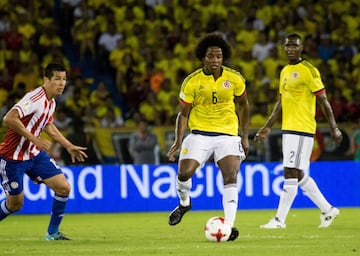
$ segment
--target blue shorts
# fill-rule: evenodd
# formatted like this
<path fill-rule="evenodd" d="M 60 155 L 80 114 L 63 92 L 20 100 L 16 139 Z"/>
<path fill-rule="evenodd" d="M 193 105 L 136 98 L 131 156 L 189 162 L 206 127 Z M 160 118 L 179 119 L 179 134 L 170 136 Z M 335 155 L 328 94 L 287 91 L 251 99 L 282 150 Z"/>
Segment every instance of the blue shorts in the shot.
<path fill-rule="evenodd" d="M 49 157 L 45 151 L 41 151 L 38 155 L 29 160 L 21 161 L 8 160 L 0 156 L 0 178 L 3 189 L 10 195 L 17 195 L 23 191 L 23 180 L 24 174 L 27 174 L 31 179 L 37 183 L 41 183 L 45 179 L 50 178 L 54 176 L 63 173 L 59 166 L 57 166 L 54 160 Z"/>

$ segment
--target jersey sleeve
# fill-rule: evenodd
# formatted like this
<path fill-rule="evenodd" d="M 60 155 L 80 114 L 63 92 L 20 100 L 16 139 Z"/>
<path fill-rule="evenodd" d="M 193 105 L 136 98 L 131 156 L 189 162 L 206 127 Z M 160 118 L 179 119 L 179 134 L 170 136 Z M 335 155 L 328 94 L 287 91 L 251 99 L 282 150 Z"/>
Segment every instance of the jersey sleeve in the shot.
<path fill-rule="evenodd" d="M 314 67 L 310 70 L 309 74 L 310 72 L 309 76 L 311 76 L 311 79 L 309 79 L 309 85 L 308 83 L 310 90 L 314 93 L 320 91 L 323 89 L 324 89 L 324 85 L 321 79 L 320 72 Z"/>
<path fill-rule="evenodd" d="M 195 95 L 194 94 L 193 86 L 192 85 L 191 80 L 185 79 L 181 87 L 181 89 L 179 95 L 181 101 L 187 103 L 193 103 Z"/>
<path fill-rule="evenodd" d="M 245 94 L 246 92 L 246 87 L 245 80 L 240 74 L 236 77 L 238 77 L 237 85 L 235 89 L 234 94 L 236 96 L 241 96 Z"/>
<path fill-rule="evenodd" d="M 29 99 L 25 97 L 18 102 L 14 105 L 13 109 L 16 109 L 19 113 L 20 118 L 22 118 L 31 114 L 35 111 L 33 110 L 36 109 L 35 103 Z"/>

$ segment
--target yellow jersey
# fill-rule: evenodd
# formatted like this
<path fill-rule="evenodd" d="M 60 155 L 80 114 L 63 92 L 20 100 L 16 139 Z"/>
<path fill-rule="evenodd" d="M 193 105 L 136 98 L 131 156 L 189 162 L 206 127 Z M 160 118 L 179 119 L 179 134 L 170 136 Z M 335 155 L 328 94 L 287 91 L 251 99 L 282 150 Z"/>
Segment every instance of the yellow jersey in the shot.
<path fill-rule="evenodd" d="M 322 93 L 325 89 L 320 76 L 319 70 L 307 61 L 305 59 L 299 63 L 294 65 L 286 65 L 282 70 L 280 76 L 280 84 L 279 89 L 281 97 L 282 109 L 282 130 L 299 132 L 300 133 L 315 134 L 316 126 L 315 114 L 316 110 L 316 94 Z"/>
<path fill-rule="evenodd" d="M 186 77 L 182 84 L 180 92 L 180 100 L 188 104 L 192 104 L 192 108 L 189 115 L 188 126 L 191 131 L 197 130 L 195 131 L 205 132 L 205 134 L 224 134 L 236 136 L 238 135 L 238 131 L 239 123 L 235 108 L 234 97 L 237 96 L 241 96 L 246 93 L 246 89 L 245 80 L 240 73 L 223 65 L 222 70 L 222 75 L 215 81 L 213 75 L 206 75 L 202 69 L 198 69 Z"/>

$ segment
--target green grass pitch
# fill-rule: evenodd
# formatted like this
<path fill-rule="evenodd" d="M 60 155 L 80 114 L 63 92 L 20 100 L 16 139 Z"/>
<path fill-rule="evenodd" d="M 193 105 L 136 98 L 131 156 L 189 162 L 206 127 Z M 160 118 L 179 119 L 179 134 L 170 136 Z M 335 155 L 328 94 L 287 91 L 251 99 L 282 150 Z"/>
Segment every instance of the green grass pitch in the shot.
<path fill-rule="evenodd" d="M 83 214 L 66 214 L 61 227 L 61 232 L 73 239 L 69 241 L 44 241 L 44 235 L 49 219 L 49 215 L 13 215 L 0 223 L 0 256 L 52 256 L 74 256 L 141 255 L 157 255 L 192 256 L 219 255 L 223 256 L 232 255 L 260 256 L 279 255 L 301 256 L 308 255 L 324 256 L 333 255 L 360 255 L 360 208 L 342 208 L 340 214 L 329 229 L 319 229 L 319 211 L 315 209 L 291 209 L 288 217 L 286 229 L 278 230 L 261 230 L 258 225 L 266 223 L 276 210 L 254 210 L 248 211 L 240 210 L 237 215 L 236 225 L 240 232 L 240 237 L 236 241 L 219 243 L 209 242 L 205 239 L 203 228 L 207 219 L 213 216 L 223 215 L 221 211 L 191 211 L 185 215 L 181 223 L 176 226 L 168 226 L 167 221 L 168 212 L 150 213 Z"/>

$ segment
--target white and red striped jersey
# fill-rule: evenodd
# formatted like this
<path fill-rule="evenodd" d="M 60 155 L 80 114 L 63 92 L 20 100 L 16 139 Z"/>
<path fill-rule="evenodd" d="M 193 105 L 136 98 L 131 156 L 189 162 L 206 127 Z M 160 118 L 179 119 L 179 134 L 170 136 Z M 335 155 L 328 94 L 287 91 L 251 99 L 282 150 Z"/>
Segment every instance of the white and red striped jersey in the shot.
<path fill-rule="evenodd" d="M 16 109 L 19 113 L 21 122 L 22 122 L 28 131 L 38 137 L 41 133 L 46 125 L 53 121 L 53 115 L 56 105 L 55 99 L 49 99 L 46 95 L 44 87 L 39 87 L 25 94 L 23 98 L 12 107 L 12 109 Z M 15 160 L 28 160 L 37 155 L 40 151 L 40 149 L 24 137 L 20 135 L 10 128 L 8 128 L 3 141 L 0 146 L 0 155 L 6 159 Z"/>

